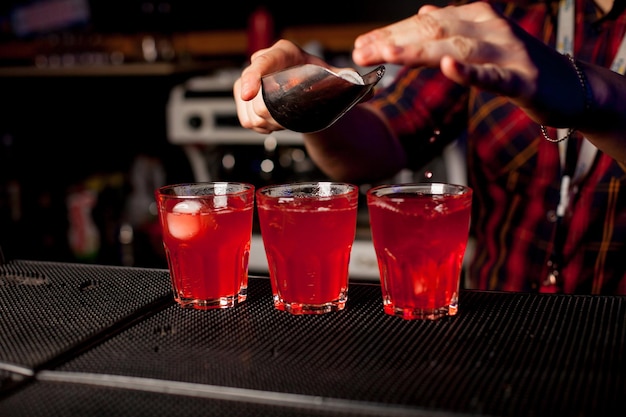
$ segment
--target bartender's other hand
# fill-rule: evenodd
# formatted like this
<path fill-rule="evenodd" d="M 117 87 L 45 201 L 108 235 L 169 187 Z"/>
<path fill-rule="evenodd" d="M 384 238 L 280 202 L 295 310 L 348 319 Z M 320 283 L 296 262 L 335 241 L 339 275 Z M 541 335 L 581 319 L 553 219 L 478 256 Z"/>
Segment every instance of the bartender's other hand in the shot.
<path fill-rule="evenodd" d="M 417 67 L 422 66 L 439 67 L 444 75 L 462 85 L 472 86 L 508 97 L 538 123 L 560 127 L 572 119 L 567 116 L 582 111 L 583 99 L 578 84 L 576 74 L 565 57 L 502 16 L 486 2 L 475 2 L 460 6 L 449 6 L 441 8 L 430 5 L 423 6 L 416 14 L 406 19 L 361 35 L 355 41 L 353 59 L 356 64 L 364 66 L 374 65 L 386 62 Z M 554 96 L 555 85 L 561 93 Z"/>
<path fill-rule="evenodd" d="M 250 65 L 243 70 L 241 76 L 234 82 L 233 91 L 239 120 L 242 127 L 256 131 L 260 133 L 267 134 L 284 128 L 273 119 L 263 101 L 261 87 L 261 78 L 265 75 L 293 66 L 303 64 L 315 64 L 330 68 L 321 58 L 309 54 L 292 42 L 285 40 L 280 40 L 270 47 L 259 50 L 252 55 Z"/>
<path fill-rule="evenodd" d="M 500 15 L 488 3 L 476 2 L 460 6 L 437 7 L 429 5 L 421 7 L 417 14 L 395 23 L 369 32 L 357 37 L 353 54 L 354 61 L 360 65 L 367 66 L 386 62 L 417 67 L 421 66 L 440 67 L 446 76 L 459 83 L 466 85 L 471 84 L 492 91 L 497 91 L 509 96 L 517 96 L 521 84 L 536 78 L 530 71 L 536 69 L 530 58 L 527 48 L 526 42 L 534 42 L 530 36 L 522 37 L 519 29 Z"/>

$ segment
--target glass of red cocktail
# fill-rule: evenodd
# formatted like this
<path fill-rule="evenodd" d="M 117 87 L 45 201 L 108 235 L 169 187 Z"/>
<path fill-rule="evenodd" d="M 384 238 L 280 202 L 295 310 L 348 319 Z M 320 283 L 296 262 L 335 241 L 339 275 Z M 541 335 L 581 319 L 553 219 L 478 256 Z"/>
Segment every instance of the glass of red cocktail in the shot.
<path fill-rule="evenodd" d="M 321 314 L 344 309 L 347 300 L 349 263 L 352 246 L 355 238 L 359 189 L 356 185 L 334 182 L 305 182 L 267 186 L 259 189 L 256 198 L 262 237 L 268 262 L 275 308 L 295 314 Z"/>
<path fill-rule="evenodd" d="M 388 314 L 410 319 L 436 319 L 457 314 L 459 288 L 464 255 L 469 236 L 472 195 L 471 188 L 459 185 L 436 183 L 384 185 L 367 190 L 367 199 L 372 237 L 380 273 L 384 311 Z"/>
<path fill-rule="evenodd" d="M 247 298 L 248 272 L 248 264 L 251 241 L 254 201 L 254 186 L 250 184 L 230 182 L 214 182 L 212 183 L 193 183 L 164 186 L 155 191 L 164 247 L 170 273 L 175 299 L 182 307 L 200 309 L 223 308 L 233 307 Z"/>

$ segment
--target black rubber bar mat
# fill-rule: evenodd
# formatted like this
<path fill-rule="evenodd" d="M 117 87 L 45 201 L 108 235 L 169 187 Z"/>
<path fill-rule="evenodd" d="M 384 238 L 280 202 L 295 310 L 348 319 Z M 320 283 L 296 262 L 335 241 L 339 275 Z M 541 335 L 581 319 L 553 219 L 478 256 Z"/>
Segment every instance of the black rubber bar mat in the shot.
<path fill-rule="evenodd" d="M 0 415 L 115 415 L 128 408 L 126 415 L 167 416 L 201 412 L 206 415 L 398 415 L 589 416 L 626 414 L 626 297 L 542 295 L 462 291 L 459 316 L 438 321 L 407 321 L 383 314 L 379 285 L 351 283 L 346 310 L 321 316 L 295 316 L 273 309 L 268 278 L 251 277 L 248 300 L 234 309 L 202 311 L 181 309 L 170 300 L 167 271 L 108 267 L 27 263 L 11 266 L 29 272 L 35 280 L 50 279 L 59 287 L 79 287 L 71 291 L 45 291 L 48 300 L 35 307 L 32 301 L 41 295 L 37 285 L 16 284 L 5 264 L 1 296 L 2 359 L 11 366 L 0 367 L 0 376 L 7 373 L 24 377 L 24 382 L 0 394 Z M 6 312 L 23 306 L 13 298 L 5 305 L 7 293 L 23 297 L 29 314 Z M 41 363 L 33 377 L 23 376 L 29 370 L 18 366 L 26 357 L 33 363 Z M 109 289 L 90 298 L 84 282 Z M 65 318 L 62 325 L 41 325 L 40 314 L 45 322 L 60 314 Z M 62 326 L 61 344 L 48 331 Z M 92 343 L 72 351 L 91 337 Z M 27 346 L 27 355 L 13 352 Z M 10 336 L 8 350 L 4 341 L 7 330 Z"/>
<path fill-rule="evenodd" d="M 33 405 L 32 416 L 50 408 L 36 405 L 45 386 L 68 384 L 121 390 L 122 394 L 106 396 L 97 400 L 118 407 L 118 397 L 128 398 L 128 391 L 152 391 L 164 394 L 159 401 L 145 401 L 144 415 L 172 415 L 182 400 L 219 394 L 233 402 L 264 404 L 263 398 L 274 398 L 277 408 L 285 412 L 290 401 L 312 411 L 319 402 L 328 407 L 327 414 L 338 414 L 339 409 L 363 414 L 386 407 L 386 415 L 429 412 L 503 416 L 575 416 L 624 415 L 626 411 L 626 297 L 563 296 L 464 291 L 461 295 L 459 316 L 438 321 L 407 321 L 383 314 L 379 285 L 352 284 L 346 310 L 321 316 L 295 316 L 273 309 L 269 280 L 262 278 L 251 278 L 248 301 L 234 309 L 205 311 L 185 310 L 173 305 L 146 318 L 106 341 L 49 372 L 41 373 L 35 386 L 25 386 L 0 403 L 0 413 L 19 404 Z M 66 393 L 57 401 L 74 405 L 73 396 Z M 276 394 L 285 396 L 284 402 L 275 399 Z"/>
<path fill-rule="evenodd" d="M 352 402 L 313 397 L 293 396 L 285 394 L 235 392 L 231 390 L 205 386 L 197 389 L 187 386 L 182 388 L 173 382 L 166 390 L 149 389 L 147 384 L 140 389 L 132 390 L 127 387 L 97 386 L 82 384 L 52 382 L 46 381 L 32 384 L 22 392 L 7 399 L 0 403 L 0 412 L 3 417 L 27 417 L 78 416 L 100 417 L 121 416 L 144 417 L 200 416 L 207 417 L 325 417 L 329 416 L 348 417 L 378 416 L 405 417 L 415 416 L 434 417 L 453 416 L 462 417 L 470 415 L 382 404 Z M 154 388 L 165 387 L 157 384 Z"/>
<path fill-rule="evenodd" d="M 0 370 L 6 371 L 5 375 L 27 376 L 35 370 L 52 366 L 59 357 L 71 355 L 107 337 L 119 327 L 140 319 L 146 314 L 151 314 L 156 310 L 173 304 L 167 270 L 28 261 L 13 261 L 0 265 Z M 8 381 L 0 375 L 0 389 Z"/>

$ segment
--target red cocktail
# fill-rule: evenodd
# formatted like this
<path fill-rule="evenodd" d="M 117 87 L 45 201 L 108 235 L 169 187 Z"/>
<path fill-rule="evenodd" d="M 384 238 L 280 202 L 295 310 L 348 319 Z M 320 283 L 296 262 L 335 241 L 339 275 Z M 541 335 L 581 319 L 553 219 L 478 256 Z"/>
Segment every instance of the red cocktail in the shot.
<path fill-rule="evenodd" d="M 446 184 L 407 184 L 377 187 L 369 190 L 367 195 L 371 232 L 380 272 L 384 309 L 386 313 L 410 319 L 415 318 L 435 319 L 447 315 L 456 315 L 458 307 L 458 293 L 464 255 L 468 240 L 471 210 L 472 190 L 468 187 Z"/>
<path fill-rule="evenodd" d="M 175 299 L 181 306 L 202 309 L 231 307 L 245 300 L 247 295 L 248 265 L 252 228 L 254 200 L 254 188 L 251 184 L 233 183 L 203 183 L 198 184 L 185 184 L 163 187 L 155 192 L 163 234 L 163 242 L 170 272 Z"/>
<path fill-rule="evenodd" d="M 296 314 L 318 314 L 343 309 L 347 300 L 349 263 L 352 245 L 355 239 L 358 198 L 358 189 L 355 185 L 327 182 L 313 182 L 262 187 L 257 193 L 257 202 L 259 218 L 276 308 Z"/>

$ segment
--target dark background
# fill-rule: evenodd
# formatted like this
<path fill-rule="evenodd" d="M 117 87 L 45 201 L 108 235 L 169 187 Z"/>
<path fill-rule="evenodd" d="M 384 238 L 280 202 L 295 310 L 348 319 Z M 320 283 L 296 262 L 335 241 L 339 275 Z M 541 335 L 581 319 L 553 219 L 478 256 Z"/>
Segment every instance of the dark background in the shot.
<path fill-rule="evenodd" d="M 385 1 L 362 0 L 358 2 L 348 2 L 344 4 L 330 0 L 320 0 L 302 3 L 282 0 L 217 2 L 213 0 L 180 0 L 160 1 L 138 0 L 89 0 L 88 4 L 92 15 L 90 21 L 84 23 L 82 29 L 105 33 L 116 32 L 134 33 L 139 31 L 156 30 L 185 31 L 242 28 L 246 28 L 248 16 L 259 6 L 264 6 L 272 13 L 278 30 L 287 26 L 307 24 L 325 24 L 393 21 L 414 14 L 425 1 L 396 0 Z M 35 2 L 24 0 L 3 1 L 0 5 L 0 14 L 7 22 L 15 9 Z M 427 1 L 433 4 L 446 4 L 441 0 Z M 11 30 L 5 26 L 5 32 Z"/>
<path fill-rule="evenodd" d="M 190 74 L 123 76 L 20 76 L 20 68 L 12 68 L 11 76 L 0 75 L 0 246 L 5 258 L 92 262 L 106 264 L 132 264 L 138 266 L 164 266 L 155 218 L 148 216 L 144 223 L 136 225 L 131 257 L 124 255 L 128 250 L 118 240 L 121 222 L 130 215 L 129 200 L 141 192 L 143 200 L 152 198 L 151 190 L 137 190 L 131 176 L 136 165 L 146 161 L 165 172 L 167 183 L 190 181 L 193 177 L 187 159 L 180 148 L 169 143 L 166 136 L 166 104 L 172 87 L 184 81 Z M 287 26 L 395 21 L 416 12 L 422 1 L 360 1 L 347 8 L 334 1 L 302 3 L 275 1 L 233 1 L 222 4 L 207 0 L 146 1 L 130 0 L 89 1 L 90 14 L 87 21 L 75 22 L 50 33 L 15 34 L 11 20 L 13 12 L 36 2 L 28 1 L 2 1 L 0 5 L 0 49 L 4 42 L 27 42 L 56 35 L 81 34 L 135 34 L 140 33 L 165 34 L 178 32 L 245 29 L 250 14 L 260 5 L 266 6 L 273 16 L 277 33 Z M 100 230 L 101 245 L 97 254 L 87 257 L 77 255 L 68 245 L 68 195 L 94 188 L 99 196 L 91 215 Z M 0 71 L 14 64 L 0 61 Z"/>

